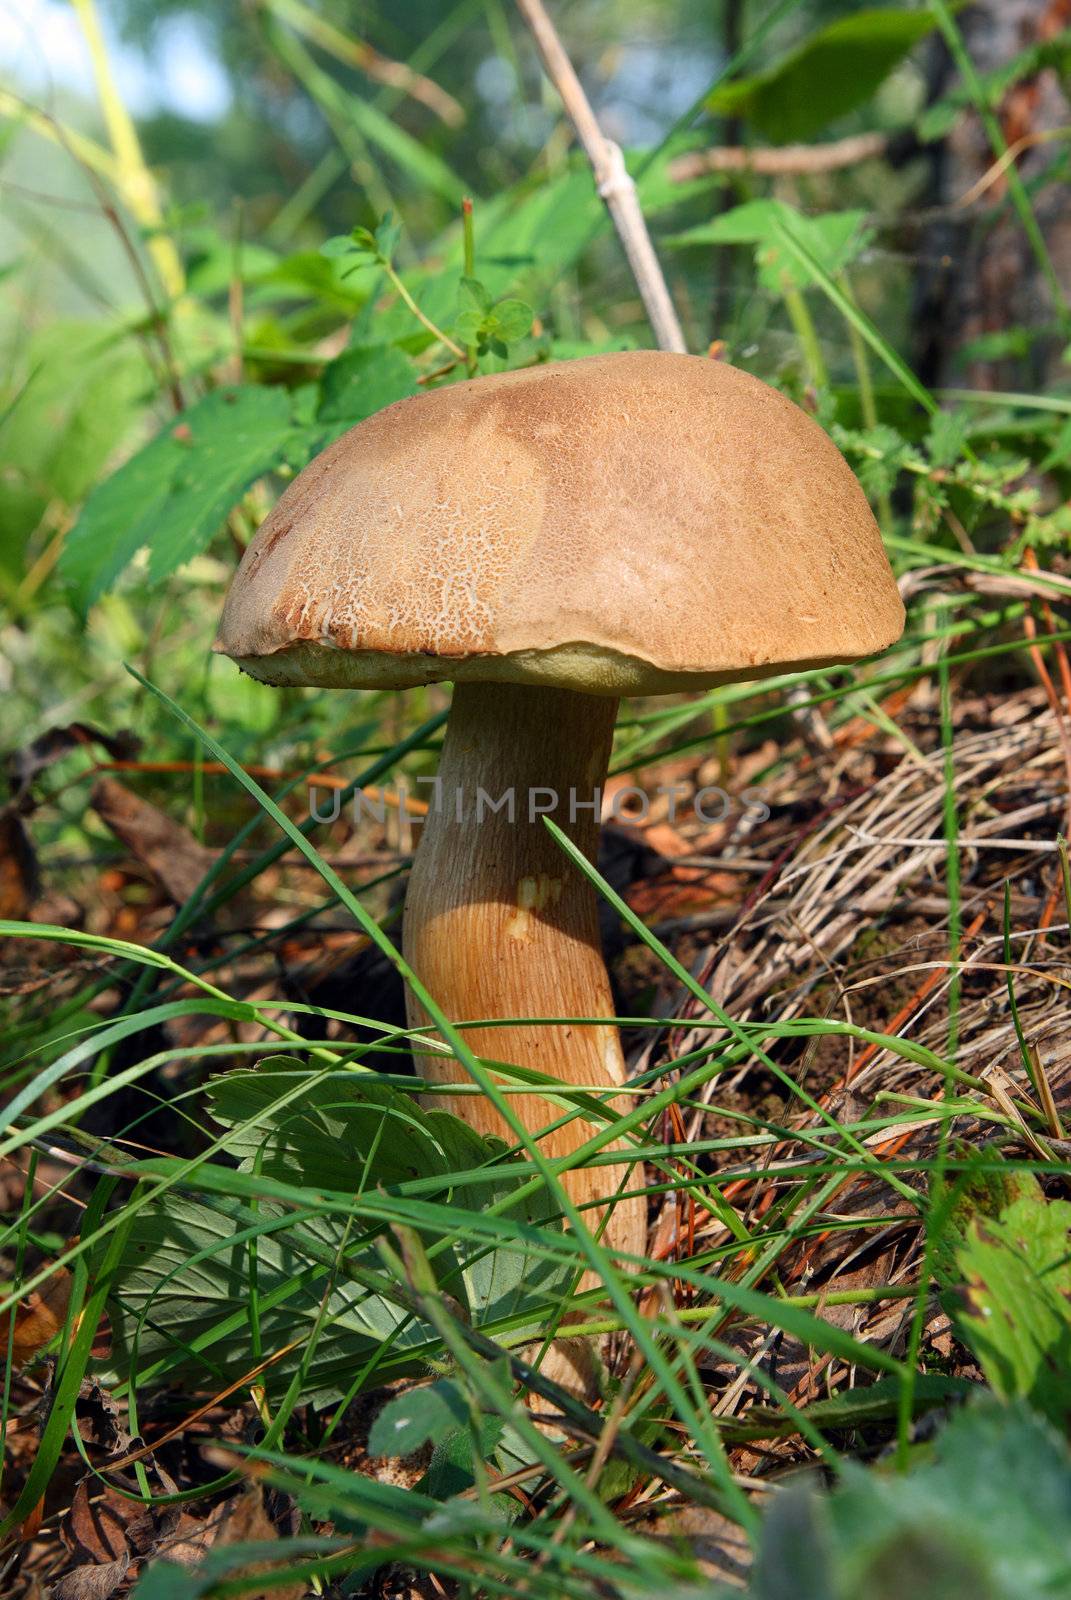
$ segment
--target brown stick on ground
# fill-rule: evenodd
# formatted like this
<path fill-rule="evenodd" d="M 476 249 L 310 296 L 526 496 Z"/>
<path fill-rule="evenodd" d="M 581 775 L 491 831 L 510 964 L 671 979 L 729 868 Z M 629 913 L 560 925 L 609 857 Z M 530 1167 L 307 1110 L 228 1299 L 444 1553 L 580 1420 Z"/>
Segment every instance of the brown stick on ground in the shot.
<path fill-rule="evenodd" d="M 607 1026 L 531 1023 L 466 1031 L 466 1041 L 481 1057 L 534 1069 L 566 1084 L 616 1088 L 625 1082 L 625 1069 L 599 937 L 597 899 L 589 882 L 566 858 L 535 809 L 557 797 L 556 820 L 591 861 L 595 859 L 598 836 L 597 792 L 605 780 L 617 701 L 567 690 L 489 683 L 457 684 L 441 760 L 436 798 L 425 821 L 407 896 L 404 929 L 405 957 L 453 1022 L 498 1018 L 606 1017 Z M 613 1248 L 642 1254 L 646 1238 L 646 1202 L 636 1197 L 614 1206 L 603 1238 Z M 562 1181 L 580 1208 L 613 1195 L 627 1175 L 624 1166 L 573 1169 Z M 436 1097 L 433 1104 L 458 1114 L 479 1132 L 514 1138 L 485 1097 Z M 532 1093 L 510 1097 L 526 1126 L 535 1133 L 566 1114 L 568 1108 Z M 576 1118 L 545 1136 L 540 1147 L 551 1159 L 568 1155 L 597 1128 Z M 468 1081 L 458 1062 L 430 1053 L 419 1058 L 421 1074 L 438 1083 Z M 410 1022 L 422 1026 L 429 1020 L 410 996 Z M 598 1226 L 604 1207 L 584 1212 L 589 1228 Z M 504 794 L 512 795 L 512 809 L 491 810 Z"/>

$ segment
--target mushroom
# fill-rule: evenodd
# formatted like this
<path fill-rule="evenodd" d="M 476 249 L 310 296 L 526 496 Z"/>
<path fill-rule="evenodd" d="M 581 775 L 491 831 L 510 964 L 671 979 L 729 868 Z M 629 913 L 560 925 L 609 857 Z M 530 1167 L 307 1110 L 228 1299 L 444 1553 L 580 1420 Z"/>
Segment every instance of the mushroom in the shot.
<path fill-rule="evenodd" d="M 515 1022 L 466 1034 L 478 1053 L 577 1086 L 619 1089 L 626 1076 L 590 882 L 565 858 L 541 818 L 548 811 L 591 861 L 596 855 L 600 805 L 619 697 L 682 692 L 865 657 L 892 643 L 903 629 L 903 609 L 872 513 L 851 470 L 823 430 L 779 392 L 729 365 L 679 354 L 629 351 L 482 377 L 398 401 L 341 436 L 291 483 L 247 549 L 229 593 L 215 647 L 267 684 L 384 689 L 453 680 L 453 700 L 436 789 L 413 865 L 404 918 L 404 955 L 450 1019 L 595 1019 Z M 549 1157 L 568 1156 L 593 1133 L 592 1123 L 531 1092 L 515 1102 L 533 1132 L 559 1122 L 541 1145 Z M 564 1181 L 594 1226 L 629 1171 L 624 1166 L 572 1168 Z M 614 1203 L 603 1238 L 616 1250 L 642 1253 L 646 1234 L 643 1198 Z M 445 1105 L 482 1132 L 505 1133 L 497 1113 L 481 1096 L 446 1097 Z M 454 1058 L 428 1053 L 422 1073 L 439 1084 L 465 1078 Z M 428 1021 L 410 997 L 411 1024 Z"/>

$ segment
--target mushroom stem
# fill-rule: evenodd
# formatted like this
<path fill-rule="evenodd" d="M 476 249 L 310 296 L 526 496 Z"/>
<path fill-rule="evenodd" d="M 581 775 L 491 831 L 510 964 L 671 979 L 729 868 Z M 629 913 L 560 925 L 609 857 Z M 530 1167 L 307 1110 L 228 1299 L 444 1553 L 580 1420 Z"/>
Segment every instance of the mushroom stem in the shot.
<path fill-rule="evenodd" d="M 591 883 L 566 860 L 541 819 L 547 810 L 592 862 L 597 851 L 600 795 L 609 760 L 617 700 L 556 688 L 476 682 L 457 684 L 436 786 L 414 864 L 405 907 L 404 956 L 452 1021 L 499 1018 L 606 1017 L 606 1027 L 542 1023 L 467 1030 L 466 1041 L 483 1057 L 530 1068 L 572 1085 L 615 1086 L 625 1082 L 625 1068 L 599 936 L 597 902 Z M 646 1237 L 646 1206 L 641 1197 L 615 1205 L 602 1238 L 613 1248 L 641 1253 Z M 562 1181 L 578 1207 L 611 1195 L 622 1183 L 626 1169 L 603 1166 L 571 1170 Z M 495 1110 L 482 1096 L 435 1097 L 434 1105 L 452 1111 L 480 1132 L 513 1137 Z M 596 1130 L 587 1120 L 575 1118 L 543 1137 L 541 1148 L 551 1159 L 570 1154 Z M 533 1093 L 510 1100 L 527 1127 L 535 1133 L 561 1117 L 564 1108 Z M 450 1058 L 422 1055 L 420 1072 L 435 1083 L 467 1081 L 463 1067 Z M 424 1026 L 429 1019 L 409 995 L 409 1023 Z M 584 1220 L 596 1228 L 602 1211 L 588 1210 Z"/>

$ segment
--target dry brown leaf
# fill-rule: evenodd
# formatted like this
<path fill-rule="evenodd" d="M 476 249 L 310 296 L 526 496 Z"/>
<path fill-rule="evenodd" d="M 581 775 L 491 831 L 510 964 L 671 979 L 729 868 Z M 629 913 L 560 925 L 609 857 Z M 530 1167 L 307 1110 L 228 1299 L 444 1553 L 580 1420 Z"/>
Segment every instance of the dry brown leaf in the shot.
<path fill-rule="evenodd" d="M 82 1440 L 98 1447 L 108 1456 L 119 1455 L 128 1450 L 132 1442 L 130 1435 L 120 1421 L 120 1409 L 117 1403 L 95 1380 L 87 1378 L 82 1380 L 76 1410 L 76 1424 Z"/>
<path fill-rule="evenodd" d="M 45 1347 L 63 1327 L 66 1318 L 72 1284 L 71 1275 L 64 1270 L 57 1270 L 40 1291 L 34 1291 L 15 1310 L 12 1354 L 14 1366 L 24 1366 Z M 0 1350 L 7 1351 L 10 1334 L 10 1314 L 0 1317 Z"/>
<path fill-rule="evenodd" d="M 149 871 L 173 901 L 180 905 L 190 898 L 214 860 L 214 854 L 195 840 L 188 830 L 113 778 L 102 778 L 95 784 L 91 798 L 92 806 L 112 831 Z"/>
<path fill-rule="evenodd" d="M 208 1522 L 197 1524 L 187 1515 L 181 1519 L 171 1538 L 160 1540 L 155 1553 L 158 1558 L 178 1563 L 189 1568 L 196 1567 L 209 1548 L 248 1543 L 277 1542 L 279 1537 L 277 1529 L 267 1513 L 261 1487 L 253 1483 L 228 1502 Z M 308 1588 L 303 1579 L 290 1584 L 248 1591 L 248 1600 L 302 1600 Z M 274 1564 L 262 1561 L 229 1573 L 228 1578 L 252 1577 L 275 1570 Z M 280 1550 L 280 1562 L 285 1558 L 285 1545 Z"/>
<path fill-rule="evenodd" d="M 109 1600 L 123 1583 L 130 1566 L 130 1557 L 125 1553 L 114 1560 L 98 1564 L 88 1563 L 77 1566 L 60 1578 L 51 1588 L 49 1600 Z"/>
<path fill-rule="evenodd" d="M 123 1559 L 129 1560 L 132 1542 L 128 1535 L 129 1528 L 144 1518 L 146 1506 L 123 1495 L 95 1477 L 78 1482 L 69 1509 L 61 1524 L 61 1537 L 78 1564 L 98 1565 Z"/>
<path fill-rule="evenodd" d="M 215 1518 L 200 1520 L 184 1511 L 176 1511 L 166 1527 L 162 1529 L 152 1551 L 152 1555 L 189 1569 L 196 1568 L 215 1541 L 218 1526 Z"/>
<path fill-rule="evenodd" d="M 0 918 L 7 920 L 26 920 L 38 890 L 38 875 L 35 853 L 24 824 L 14 812 L 9 809 L 0 812 Z"/>

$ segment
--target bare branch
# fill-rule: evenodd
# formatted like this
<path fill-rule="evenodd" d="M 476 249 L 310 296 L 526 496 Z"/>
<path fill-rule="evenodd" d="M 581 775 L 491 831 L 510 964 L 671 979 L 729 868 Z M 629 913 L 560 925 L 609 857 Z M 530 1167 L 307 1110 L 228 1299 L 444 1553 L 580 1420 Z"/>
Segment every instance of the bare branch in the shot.
<path fill-rule="evenodd" d="M 839 170 L 884 155 L 888 146 L 888 138 L 884 134 L 871 132 L 817 145 L 796 144 L 777 147 L 720 147 L 684 154 L 670 163 L 668 170 L 671 180 L 682 182 L 713 173 L 751 173 L 774 176 L 803 176 Z"/>
<path fill-rule="evenodd" d="M 518 9 L 531 31 L 547 71 L 592 166 L 598 193 L 605 203 L 621 241 L 660 349 L 684 353 L 686 349 L 683 333 L 646 226 L 633 181 L 627 171 L 620 148 L 605 137 L 542 0 L 517 0 Z"/>

